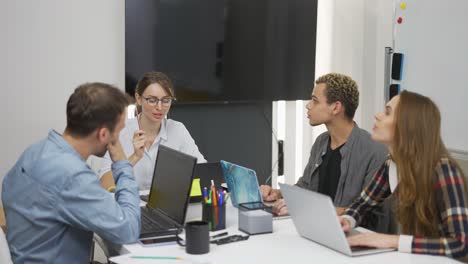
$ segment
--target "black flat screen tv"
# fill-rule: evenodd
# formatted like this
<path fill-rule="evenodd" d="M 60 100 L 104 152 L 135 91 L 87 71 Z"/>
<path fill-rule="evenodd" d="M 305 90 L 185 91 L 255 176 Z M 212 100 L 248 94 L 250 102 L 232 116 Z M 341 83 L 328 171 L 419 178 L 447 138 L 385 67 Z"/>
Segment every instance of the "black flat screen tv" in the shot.
<path fill-rule="evenodd" d="M 178 102 L 260 101 L 291 100 L 300 100 L 309 99 L 310 91 L 314 84 L 317 8 L 317 0 L 127 0 L 125 4 L 125 49 L 126 91 L 133 96 L 137 81 L 145 71 L 160 71 L 166 73 L 173 81 Z"/>

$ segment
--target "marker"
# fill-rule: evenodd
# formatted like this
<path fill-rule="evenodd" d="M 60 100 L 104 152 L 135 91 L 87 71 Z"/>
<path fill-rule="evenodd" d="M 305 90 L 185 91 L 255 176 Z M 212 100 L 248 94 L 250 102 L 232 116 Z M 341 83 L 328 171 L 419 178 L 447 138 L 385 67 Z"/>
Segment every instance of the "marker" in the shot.
<path fill-rule="evenodd" d="M 206 204 L 211 204 L 212 202 L 212 191 L 210 188 L 209 194 L 209 198 L 206 202 Z"/>
<path fill-rule="evenodd" d="M 224 199 L 224 192 L 223 191 L 219 191 L 219 205 L 223 205 Z"/>
<path fill-rule="evenodd" d="M 203 191 L 203 195 L 205 204 L 207 203 L 208 199 L 207 187 L 204 187 Z"/>
<path fill-rule="evenodd" d="M 211 187 L 213 195 L 212 198 L 213 196 L 212 202 L 213 206 L 217 206 L 218 203 L 217 198 L 218 198 L 217 196 L 216 189 L 214 183 L 213 179 L 212 181 L 211 179 L 211 185 L 212 183 Z"/>

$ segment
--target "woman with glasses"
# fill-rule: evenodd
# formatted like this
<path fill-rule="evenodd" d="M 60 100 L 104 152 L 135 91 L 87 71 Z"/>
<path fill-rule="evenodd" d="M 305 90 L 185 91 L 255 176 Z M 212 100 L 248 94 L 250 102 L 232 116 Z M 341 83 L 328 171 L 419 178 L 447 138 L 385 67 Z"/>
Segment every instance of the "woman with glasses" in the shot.
<path fill-rule="evenodd" d="M 340 218 L 342 226 L 345 232 L 356 226 L 365 214 L 387 199 L 393 202 L 393 208 L 399 224 L 399 235 L 394 235 L 374 233 L 363 233 L 348 237 L 348 241 L 351 246 L 363 246 L 383 248 L 395 248 L 402 252 L 437 255 L 442 255 L 468 261 L 468 202 L 467 198 L 468 184 L 456 162 L 451 158 L 441 139 L 441 119 L 439 110 L 430 98 L 412 92 L 404 91 L 399 95 L 394 97 L 386 106 L 384 112 L 376 114 L 372 138 L 388 147 L 390 155 L 389 159 L 385 162 L 362 192 L 360 197 L 354 201 Z"/>
<path fill-rule="evenodd" d="M 180 151 L 198 158 L 198 162 L 207 162 L 204 158 L 187 129 L 182 123 L 169 119 L 165 118 L 175 97 L 172 83 L 166 74 L 159 72 L 146 72 L 138 83 L 135 92 L 135 99 L 138 112 L 134 119 L 127 119 L 126 126 L 120 133 L 120 141 L 129 160 L 134 167 L 134 173 L 139 186 L 140 190 L 144 190 L 149 189 L 151 185 L 155 162 L 159 145 L 161 144 Z M 114 183 L 110 167 L 111 161 L 108 156 L 101 161 L 99 172 L 101 176 L 101 182 L 104 188 L 112 190 Z"/>

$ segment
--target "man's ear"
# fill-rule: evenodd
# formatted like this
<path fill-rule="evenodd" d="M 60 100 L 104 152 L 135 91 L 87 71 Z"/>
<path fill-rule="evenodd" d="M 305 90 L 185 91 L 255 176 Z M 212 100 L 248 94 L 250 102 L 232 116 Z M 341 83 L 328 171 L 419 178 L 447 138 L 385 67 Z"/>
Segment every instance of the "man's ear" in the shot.
<path fill-rule="evenodd" d="M 108 128 L 104 127 L 101 127 L 97 129 L 97 140 L 100 142 L 107 141 L 110 135 L 110 132 Z"/>
<path fill-rule="evenodd" d="M 332 104 L 334 104 L 333 111 L 332 109 L 333 113 L 333 114 L 337 115 L 342 112 L 344 112 L 343 104 L 339 101 L 337 101 Z"/>

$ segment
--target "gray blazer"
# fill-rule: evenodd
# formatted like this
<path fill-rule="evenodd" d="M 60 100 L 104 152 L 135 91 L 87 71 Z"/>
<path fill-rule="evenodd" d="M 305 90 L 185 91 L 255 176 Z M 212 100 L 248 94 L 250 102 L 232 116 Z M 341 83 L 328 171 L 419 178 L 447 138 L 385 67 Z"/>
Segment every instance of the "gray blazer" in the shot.
<path fill-rule="evenodd" d="M 387 158 L 388 152 L 385 146 L 372 140 L 370 135 L 367 131 L 360 129 L 356 123 L 350 136 L 344 146 L 340 149 L 341 157 L 341 173 L 334 201 L 334 205 L 338 207 L 346 207 L 350 205 L 352 201 L 358 197 L 363 189 Z M 314 191 L 318 191 L 319 179 L 319 167 L 322 162 L 322 158 L 326 153 L 329 140 L 329 133 L 324 131 L 317 139 L 313 145 L 308 163 L 304 171 L 303 175 L 296 184 L 297 186 Z M 373 220 L 374 224 L 365 226 L 375 229 L 377 220 Z M 385 215 L 389 212 L 381 212 Z"/>

